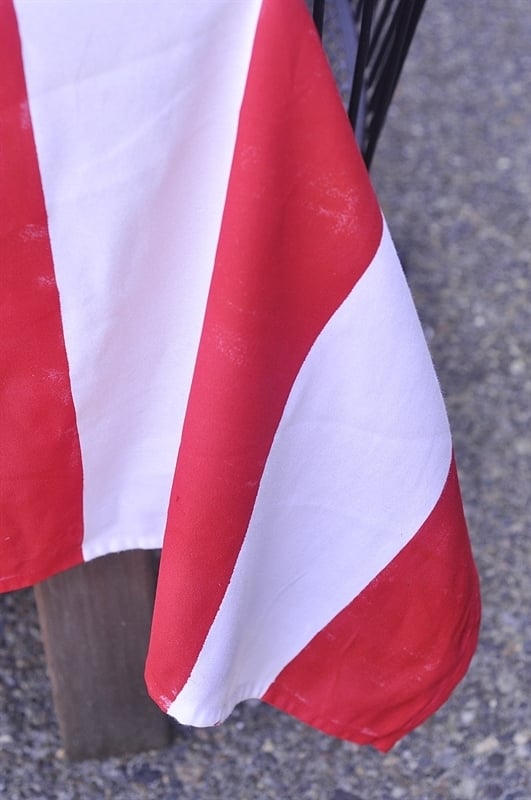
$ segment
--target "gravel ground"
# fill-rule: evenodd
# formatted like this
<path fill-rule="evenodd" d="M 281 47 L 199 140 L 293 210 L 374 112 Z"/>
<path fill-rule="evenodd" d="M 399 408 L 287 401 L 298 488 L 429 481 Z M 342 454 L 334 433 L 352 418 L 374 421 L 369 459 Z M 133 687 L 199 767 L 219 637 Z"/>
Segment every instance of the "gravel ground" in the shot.
<path fill-rule="evenodd" d="M 54 717 L 32 593 L 25 591 L 0 597 L 0 798 L 49 800 L 230 799 L 409 800 L 531 800 L 531 639 L 529 633 L 531 547 L 528 526 L 531 486 L 531 274 L 531 233 L 528 219 L 531 197 L 531 105 L 527 99 L 531 61 L 531 7 L 527 0 L 460 3 L 453 0 L 428 0 L 373 166 L 374 183 L 408 274 L 448 404 L 472 540 L 482 579 L 484 614 L 481 643 L 468 675 L 443 709 L 386 755 L 328 738 L 262 704 L 244 703 L 220 729 L 177 731 L 174 746 L 159 752 L 73 764 L 65 762 Z"/>

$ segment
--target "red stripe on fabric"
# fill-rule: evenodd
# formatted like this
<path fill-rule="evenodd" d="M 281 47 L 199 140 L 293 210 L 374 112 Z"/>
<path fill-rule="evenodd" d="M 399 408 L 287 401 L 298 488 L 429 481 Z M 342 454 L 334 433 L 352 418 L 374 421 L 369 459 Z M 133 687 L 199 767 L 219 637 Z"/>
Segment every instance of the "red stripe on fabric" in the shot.
<path fill-rule="evenodd" d="M 47 220 L 28 102 L 16 16 L 11 0 L 0 0 L 0 316 L 2 323 L 0 342 L 1 387 L 0 448 L 0 591 L 31 584 L 82 560 L 82 482 L 81 459 L 60 317 L 60 309 L 48 233 Z"/>
<path fill-rule="evenodd" d="M 311 20 L 302 2 L 265 1 L 260 15 L 242 108 L 215 266 L 170 503 L 146 676 L 153 697 L 165 708 L 175 697 L 188 677 L 224 595 L 250 519 L 264 465 L 292 384 L 313 342 L 372 260 L 382 236 L 382 217 Z"/>
<path fill-rule="evenodd" d="M 447 482 L 434 510 L 416 535 L 400 553 L 369 585 L 361 594 L 312 640 L 309 644 L 281 673 L 264 696 L 264 700 L 329 734 L 386 751 L 400 738 L 420 724 L 445 701 L 465 673 L 476 647 L 480 620 L 480 600 L 478 579 L 470 548 L 455 465 L 453 461 Z"/>

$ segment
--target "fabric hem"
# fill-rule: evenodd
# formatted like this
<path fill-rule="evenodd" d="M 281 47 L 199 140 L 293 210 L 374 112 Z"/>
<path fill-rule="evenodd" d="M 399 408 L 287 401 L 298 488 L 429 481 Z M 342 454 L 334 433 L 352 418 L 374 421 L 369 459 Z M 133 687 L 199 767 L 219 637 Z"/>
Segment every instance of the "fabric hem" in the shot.
<path fill-rule="evenodd" d="M 457 686 L 465 676 L 475 653 L 479 636 L 479 622 L 481 615 L 479 611 L 476 618 L 475 634 L 468 636 L 464 644 L 462 657 L 455 669 L 447 675 L 429 701 L 398 728 L 392 731 L 379 733 L 373 730 L 362 729 L 352 724 L 342 724 L 328 718 L 311 714 L 308 709 L 301 708 L 301 702 L 293 693 L 273 684 L 261 700 L 294 717 L 304 723 L 326 734 L 360 745 L 370 745 L 382 753 L 388 752 L 398 741 L 425 722 L 446 703 Z"/>

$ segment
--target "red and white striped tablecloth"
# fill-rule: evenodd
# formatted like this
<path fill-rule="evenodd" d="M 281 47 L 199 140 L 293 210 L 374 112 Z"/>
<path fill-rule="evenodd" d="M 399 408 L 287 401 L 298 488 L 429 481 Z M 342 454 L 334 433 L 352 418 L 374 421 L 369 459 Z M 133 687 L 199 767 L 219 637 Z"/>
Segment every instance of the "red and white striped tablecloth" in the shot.
<path fill-rule="evenodd" d="M 0 0 L 0 68 L 1 482 L 0 589 L 25 587 L 85 560 L 131 548 L 163 548 L 146 677 L 154 701 L 185 725 L 216 725 L 244 698 L 262 698 L 325 732 L 385 750 L 439 707 L 465 673 L 475 647 L 479 620 L 478 582 L 467 535 L 443 400 L 407 286 L 304 0 Z"/>

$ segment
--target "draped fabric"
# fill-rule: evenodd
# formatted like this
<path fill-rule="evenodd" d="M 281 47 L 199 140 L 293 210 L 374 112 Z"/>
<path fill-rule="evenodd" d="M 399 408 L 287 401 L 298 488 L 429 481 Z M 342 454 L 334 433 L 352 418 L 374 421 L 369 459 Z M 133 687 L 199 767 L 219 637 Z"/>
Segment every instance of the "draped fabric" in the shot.
<path fill-rule="evenodd" d="M 133 548 L 163 548 L 146 674 L 147 687 L 157 704 L 186 725 L 217 725 L 245 698 L 262 698 L 325 732 L 385 750 L 439 707 L 465 673 L 478 639 L 479 596 L 444 405 L 408 288 L 310 17 L 302 0 L 217 0 L 129 2 L 0 0 L 0 241 L 2 357 L 0 588 L 5 591 L 26 586 L 95 556 Z"/>

